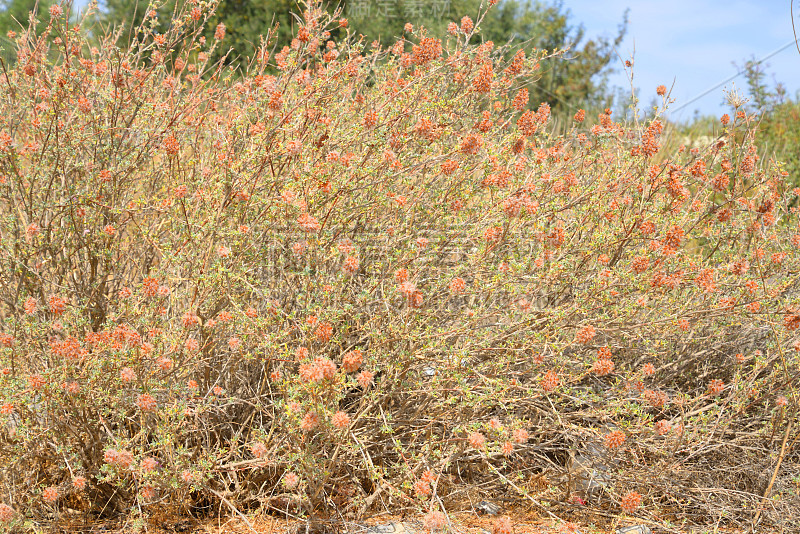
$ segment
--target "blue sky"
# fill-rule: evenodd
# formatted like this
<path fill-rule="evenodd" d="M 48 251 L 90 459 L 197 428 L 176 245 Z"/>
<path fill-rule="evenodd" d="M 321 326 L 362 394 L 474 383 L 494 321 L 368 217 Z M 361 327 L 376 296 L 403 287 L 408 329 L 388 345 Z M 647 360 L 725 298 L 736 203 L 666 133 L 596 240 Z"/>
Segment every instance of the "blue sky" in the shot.
<path fill-rule="evenodd" d="M 794 45 L 789 0 L 671 0 L 667 1 L 635 0 L 564 0 L 564 7 L 571 11 L 573 24 L 583 23 L 589 36 L 601 35 L 614 36 L 626 8 L 630 7 L 628 34 L 619 49 L 620 56 L 626 60 L 635 49 L 634 85 L 641 88 L 640 97 L 643 105 L 649 104 L 659 83 L 670 87 L 674 81 L 672 96 L 676 101 L 671 108 L 685 107 L 671 115 L 677 119 L 690 119 L 696 109 L 703 113 L 719 115 L 728 110 L 722 103 L 724 97 L 723 88 L 734 85 L 745 90 L 745 79 L 741 76 L 694 102 L 688 102 L 715 85 L 737 74 L 738 70 L 732 63 L 742 64 L 753 57 L 760 59 L 788 44 L 793 44 L 766 61 L 770 84 L 775 80 L 783 83 L 792 98 L 800 88 L 800 53 Z M 630 88 L 626 76 L 620 72 L 610 80 L 613 85 Z M 799 2 L 795 2 L 795 25 L 800 32 Z"/>

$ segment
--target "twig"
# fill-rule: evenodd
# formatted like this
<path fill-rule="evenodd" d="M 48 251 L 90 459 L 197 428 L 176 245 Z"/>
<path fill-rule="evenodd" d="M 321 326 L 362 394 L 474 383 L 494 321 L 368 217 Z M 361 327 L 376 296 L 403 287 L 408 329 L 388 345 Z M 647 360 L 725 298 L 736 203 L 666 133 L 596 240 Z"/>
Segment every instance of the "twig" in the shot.
<path fill-rule="evenodd" d="M 565 523 L 566 521 L 549 510 L 541 503 L 529 495 L 501 473 L 492 465 L 487 460 L 486 464 L 492 471 L 517 491 L 521 495 L 525 497 L 529 500 L 536 506 L 547 513 L 548 515 L 557 520 Z M 577 534 L 581 534 L 580 530 L 576 530 Z"/>
<path fill-rule="evenodd" d="M 800 44 L 798 44 L 797 33 L 795 27 L 793 11 L 793 0 L 790 3 L 790 17 L 792 24 L 793 32 L 795 39 L 795 43 L 799 53 L 800 53 Z"/>
<path fill-rule="evenodd" d="M 252 524 L 245 515 L 240 512 L 229 500 L 220 493 L 213 489 L 209 488 L 209 492 L 210 491 L 219 498 L 223 502 L 245 522 L 251 532 L 257 533 Z"/>
<path fill-rule="evenodd" d="M 2 57 L 0 57 L 0 65 L 2 68 L 5 79 L 9 87 L 9 93 L 13 99 L 15 99 L 16 91 L 15 87 L 11 83 L 9 79 L 6 67 Z"/>
<path fill-rule="evenodd" d="M 784 435 L 780 453 L 770 481 L 762 497 L 762 499 L 754 518 L 751 527 L 751 532 L 755 532 L 755 528 L 763 510 L 765 502 L 768 498 L 778 474 L 781 465 L 786 453 L 786 446 L 794 421 L 794 413 L 792 413 Z"/>

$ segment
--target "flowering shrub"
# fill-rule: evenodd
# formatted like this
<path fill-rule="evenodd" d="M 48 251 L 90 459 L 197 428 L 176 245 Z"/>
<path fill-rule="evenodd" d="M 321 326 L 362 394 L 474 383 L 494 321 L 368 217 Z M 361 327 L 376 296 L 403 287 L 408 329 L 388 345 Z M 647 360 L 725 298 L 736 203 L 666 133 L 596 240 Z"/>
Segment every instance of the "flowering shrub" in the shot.
<path fill-rule="evenodd" d="M 505 64 L 492 43 L 470 44 L 474 26 L 468 17 L 441 39 L 418 28 L 386 49 L 356 40 L 328 41 L 330 29 L 346 23 L 310 5 L 291 46 L 272 54 L 267 40 L 244 72 L 236 75 L 207 59 L 219 44 L 198 37 L 211 8 L 193 6 L 177 15 L 167 34 L 155 34 L 150 16 L 128 49 L 119 49 L 112 35 L 92 49 L 82 25 L 71 27 L 60 13 L 17 37 L 17 63 L 0 77 L 0 210 L 2 420 L 0 522 L 46 512 L 67 502 L 96 512 L 128 509 L 130 503 L 188 506 L 205 498 L 244 508 L 255 497 L 283 496 L 305 514 L 326 514 L 334 496 L 346 512 L 364 513 L 383 493 L 418 504 L 432 530 L 444 528 L 446 519 L 436 507 L 439 477 L 456 476 L 460 463 L 482 461 L 509 478 L 522 463 L 542 473 L 542 450 L 565 472 L 565 450 L 576 435 L 604 440 L 620 468 L 603 498 L 630 513 L 653 506 L 671 510 L 707 506 L 711 497 L 677 467 L 680 460 L 729 462 L 731 477 L 741 465 L 731 453 L 742 447 L 774 449 L 769 433 L 781 432 L 795 415 L 800 302 L 794 291 L 800 241 L 792 192 L 778 163 L 755 158 L 748 115 L 737 114 L 710 145 L 700 150 L 660 153 L 661 122 L 654 116 L 641 130 L 614 122 L 607 110 L 592 124 L 581 110 L 563 136 L 551 133 L 546 103 L 528 109 L 525 88 L 547 57 L 519 55 Z M 777 396 L 784 398 L 780 420 L 773 414 Z M 608 433 L 597 420 L 625 428 Z M 750 470 L 744 484 L 761 487 Z"/>

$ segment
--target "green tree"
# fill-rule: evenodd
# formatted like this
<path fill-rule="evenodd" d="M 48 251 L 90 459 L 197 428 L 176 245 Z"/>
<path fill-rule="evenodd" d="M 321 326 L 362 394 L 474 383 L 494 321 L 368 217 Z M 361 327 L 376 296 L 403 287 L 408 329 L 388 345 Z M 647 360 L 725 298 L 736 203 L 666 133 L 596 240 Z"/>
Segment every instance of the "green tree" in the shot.
<path fill-rule="evenodd" d="M 778 103 L 779 97 L 784 93 L 779 83 L 775 88 L 771 88 L 767 83 L 767 74 L 766 70 L 769 65 L 757 60 L 753 58 L 746 60 L 742 66 L 735 65 L 740 72 L 746 78 L 747 84 L 748 95 L 750 99 L 748 106 L 751 112 L 764 112 L 769 111 L 772 107 Z"/>
<path fill-rule="evenodd" d="M 5 37 L 9 31 L 19 32 L 23 28 L 28 26 L 30 12 L 45 13 L 45 15 L 39 17 L 43 20 L 47 20 L 48 15 L 46 14 L 51 2 L 47 0 L 0 0 L 0 34 Z"/>
<path fill-rule="evenodd" d="M 572 113 L 578 108 L 595 109 L 610 106 L 614 95 L 607 87 L 607 77 L 612 71 L 612 62 L 615 56 L 614 48 L 622 42 L 627 29 L 627 11 L 620 23 L 616 37 L 612 40 L 602 37 L 584 40 L 586 36 L 585 27 L 570 23 L 571 13 L 560 0 L 549 4 L 538 1 L 533 3 L 508 0 L 497 6 L 484 23 L 482 33 L 485 38 L 499 44 L 512 40 L 525 44 L 526 52 L 535 49 L 553 51 L 569 47 L 570 51 L 566 57 L 553 60 L 544 65 L 541 79 L 529 88 L 531 103 L 548 102 L 553 108 L 554 113 Z"/>
<path fill-rule="evenodd" d="M 570 48 L 568 59 L 554 59 L 543 66 L 541 79 L 529 88 L 532 105 L 547 101 L 555 112 L 573 112 L 578 108 L 601 108 L 610 105 L 613 98 L 605 83 L 615 56 L 614 47 L 621 43 L 627 28 L 627 14 L 623 17 L 616 36 L 613 40 L 602 38 L 586 39 L 585 27 L 571 24 L 572 15 L 560 0 L 554 2 L 506 0 L 491 8 L 481 24 L 478 38 L 484 41 L 492 41 L 499 46 L 512 42 L 508 54 L 513 54 L 521 47 L 528 53 L 535 49 L 552 51 Z M 462 0 L 447 2 L 432 0 L 419 9 L 419 3 L 400 0 L 392 2 L 376 2 L 372 0 L 347 0 L 343 6 L 354 30 L 368 38 L 385 40 L 403 34 L 403 23 L 422 24 L 435 33 L 443 34 L 449 22 L 459 22 L 464 15 L 477 19 L 481 3 L 479 0 Z"/>
<path fill-rule="evenodd" d="M 260 37 L 265 34 L 277 23 L 278 27 L 276 42 L 278 48 L 289 43 L 298 23 L 293 14 L 301 13 L 303 9 L 296 0 L 222 0 L 214 14 L 209 21 L 209 37 L 220 22 L 226 26 L 226 36 L 222 47 L 217 50 L 217 57 L 232 50 L 228 61 L 236 61 L 253 56 L 260 46 Z"/>
<path fill-rule="evenodd" d="M 149 3 L 147 0 L 102 0 L 99 5 L 101 21 L 128 29 L 135 27 L 141 24 L 144 19 Z M 160 12 L 164 13 L 175 8 L 175 1 L 170 1 L 161 6 Z"/>
<path fill-rule="evenodd" d="M 296 0 L 221 0 L 214 13 L 206 23 L 206 37 L 211 39 L 218 24 L 223 23 L 226 28 L 226 35 L 223 46 L 216 50 L 214 60 L 218 59 L 232 49 L 228 61 L 233 62 L 239 59 L 252 57 L 260 44 L 260 36 L 265 35 L 276 22 L 279 27 L 277 40 L 281 45 L 289 43 L 296 22 L 292 13 L 300 13 L 303 9 Z M 129 32 L 140 25 L 143 21 L 151 4 L 146 0 L 102 0 L 98 17 L 101 24 L 107 27 L 122 28 L 123 32 Z M 179 0 L 165 0 L 155 10 L 158 15 L 158 23 L 156 28 L 165 33 L 169 26 L 173 13 L 184 3 Z"/>
<path fill-rule="evenodd" d="M 789 174 L 787 179 L 796 186 L 800 186 L 800 95 L 796 95 L 794 99 L 788 99 L 782 102 L 772 102 L 768 110 L 763 115 L 759 124 L 757 142 L 759 146 L 766 155 L 773 155 L 785 164 L 784 168 Z"/>
<path fill-rule="evenodd" d="M 7 64 L 13 63 L 16 59 L 16 46 L 11 37 L 15 33 L 19 33 L 24 28 L 28 28 L 31 12 L 35 12 L 39 20 L 45 21 L 49 19 L 48 10 L 53 1 L 49 0 L 0 0 L 0 55 Z"/>
<path fill-rule="evenodd" d="M 760 120 L 758 128 L 756 141 L 764 156 L 773 156 L 785 164 L 785 170 L 789 173 L 788 180 L 795 185 L 800 185 L 800 93 L 793 98 L 787 98 L 784 86 L 779 81 L 770 86 L 768 82 L 768 65 L 753 58 L 746 61 L 740 69 L 746 80 L 748 103 L 744 106 L 748 112 L 759 116 Z"/>
<path fill-rule="evenodd" d="M 609 106 L 614 98 L 605 83 L 615 56 L 614 47 L 620 44 L 627 28 L 627 16 L 622 19 L 616 38 L 610 40 L 602 37 L 587 39 L 584 26 L 572 24 L 572 14 L 560 0 L 550 3 L 539 1 L 504 0 L 489 10 L 482 22 L 475 38 L 500 46 L 511 43 L 506 52 L 512 55 L 521 47 L 529 54 L 535 49 L 551 51 L 569 49 L 568 57 L 549 60 L 541 69 L 541 79 L 530 87 L 531 103 L 549 102 L 555 113 L 572 113 L 578 108 L 595 109 Z M 348 19 L 348 30 L 357 37 L 363 35 L 367 43 L 378 39 L 385 45 L 392 45 L 397 38 L 404 35 L 404 25 L 409 22 L 416 28 L 423 26 L 432 34 L 444 34 L 449 23 L 460 23 L 462 17 L 468 16 L 477 22 L 480 12 L 481 0 L 345 0 L 340 4 L 342 16 Z M 223 45 L 216 50 L 216 59 L 233 49 L 226 61 L 233 62 L 252 56 L 260 44 L 260 37 L 277 23 L 279 27 L 274 44 L 279 48 L 289 44 L 296 28 L 297 21 L 292 13 L 301 13 L 305 5 L 295 0 L 221 0 L 216 11 L 207 24 L 207 37 L 211 37 L 218 23 L 226 25 L 227 33 Z M 105 0 L 101 5 L 101 20 L 108 25 L 130 27 L 143 21 L 146 4 L 143 0 Z M 168 0 L 158 8 L 160 24 L 167 24 L 176 5 L 176 0 Z M 342 38 L 341 34 L 334 33 L 333 39 Z M 335 6 L 329 3 L 328 9 L 333 10 Z"/>

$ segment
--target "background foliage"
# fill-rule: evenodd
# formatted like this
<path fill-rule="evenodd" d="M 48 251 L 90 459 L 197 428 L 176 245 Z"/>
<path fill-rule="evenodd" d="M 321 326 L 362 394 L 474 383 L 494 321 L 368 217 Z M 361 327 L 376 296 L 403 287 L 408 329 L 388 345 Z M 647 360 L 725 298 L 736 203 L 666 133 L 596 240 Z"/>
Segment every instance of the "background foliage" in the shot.
<path fill-rule="evenodd" d="M 539 81 L 530 88 L 532 103 L 549 102 L 556 114 L 564 113 L 570 115 L 579 109 L 600 110 L 611 105 L 612 94 L 605 81 L 616 59 L 614 46 L 621 42 L 627 27 L 626 18 L 621 21 L 618 34 L 612 41 L 602 37 L 587 38 L 582 27 L 573 21 L 569 11 L 560 0 L 551 3 L 504 0 L 486 15 L 474 39 L 503 45 L 512 40 L 529 54 L 538 49 L 552 52 L 569 48 L 571 53 L 546 65 Z M 410 22 L 416 27 L 423 26 L 433 34 L 444 34 L 449 23 L 458 22 L 465 14 L 477 20 L 481 2 L 477 0 L 438 0 L 427 2 L 400 0 L 350 0 L 339 4 L 330 4 L 329 11 L 338 5 L 349 22 L 348 27 L 355 36 L 363 35 L 367 44 L 378 38 L 385 44 L 394 42 L 395 37 L 403 35 L 405 23 Z M 298 22 L 290 13 L 303 11 L 294 0 L 221 0 L 210 22 L 206 36 L 210 38 L 217 23 L 225 23 L 229 37 L 224 47 L 216 50 L 215 60 L 231 49 L 235 52 L 227 60 L 236 61 L 253 56 L 260 43 L 260 36 L 276 21 L 279 25 L 274 42 L 278 49 L 290 43 Z M 138 0 L 106 0 L 100 4 L 99 22 L 104 26 L 132 28 L 142 22 L 145 4 Z M 175 5 L 175 0 L 168 0 L 158 10 L 164 21 L 160 27 L 163 32 Z M 344 31 L 333 30 L 333 39 L 342 38 Z"/>

